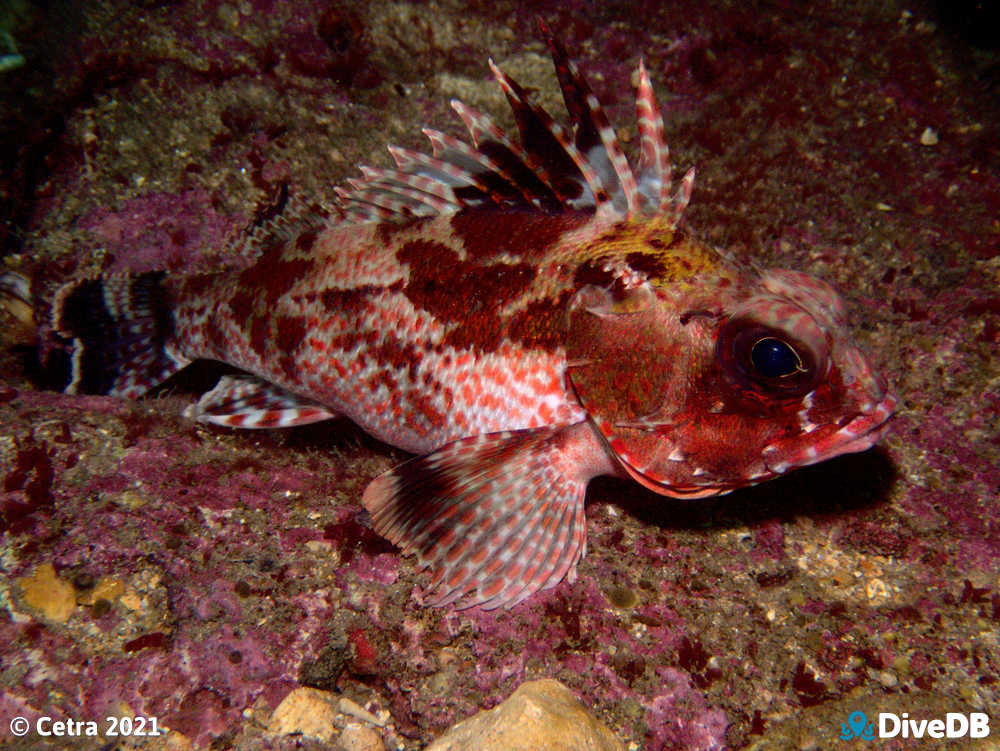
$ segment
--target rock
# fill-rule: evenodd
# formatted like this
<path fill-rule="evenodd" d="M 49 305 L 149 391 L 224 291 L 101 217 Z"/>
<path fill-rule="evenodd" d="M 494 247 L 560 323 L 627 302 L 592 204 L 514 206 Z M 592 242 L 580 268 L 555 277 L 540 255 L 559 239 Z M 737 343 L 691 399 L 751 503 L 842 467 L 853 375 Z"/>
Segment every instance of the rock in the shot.
<path fill-rule="evenodd" d="M 36 567 L 31 576 L 17 579 L 17 585 L 20 587 L 24 603 L 41 614 L 45 620 L 61 623 L 68 620 L 76 608 L 76 594 L 72 585 L 58 577 L 52 563 L 43 563 Z"/>
<path fill-rule="evenodd" d="M 275 735 L 286 735 L 297 734 L 317 738 L 327 742 L 331 742 L 337 732 L 335 721 L 337 713 L 335 701 L 330 693 L 307 687 L 301 687 L 290 692 L 273 712 L 268 725 L 268 732 Z"/>
<path fill-rule="evenodd" d="M 385 751 L 385 746 L 379 733 L 373 729 L 359 723 L 349 723 L 342 732 L 337 743 L 337 751 Z"/>
<path fill-rule="evenodd" d="M 496 707 L 457 724 L 427 747 L 425 751 L 624 751 L 624 744 L 613 736 L 609 729 L 592 716 L 569 689 L 556 680 L 543 679 L 523 683 L 508 699 Z"/>
<path fill-rule="evenodd" d="M 371 725 L 378 726 L 384 725 L 384 722 L 352 700 L 347 697 L 341 697 L 338 702 L 337 707 L 342 714 L 349 715 L 365 722 Z"/>
<path fill-rule="evenodd" d="M 125 584 L 119 579 L 107 577 L 102 577 L 92 587 L 85 590 L 77 592 L 77 603 L 82 605 L 91 606 L 95 605 L 98 600 L 105 600 L 111 602 L 120 598 L 125 594 Z"/>

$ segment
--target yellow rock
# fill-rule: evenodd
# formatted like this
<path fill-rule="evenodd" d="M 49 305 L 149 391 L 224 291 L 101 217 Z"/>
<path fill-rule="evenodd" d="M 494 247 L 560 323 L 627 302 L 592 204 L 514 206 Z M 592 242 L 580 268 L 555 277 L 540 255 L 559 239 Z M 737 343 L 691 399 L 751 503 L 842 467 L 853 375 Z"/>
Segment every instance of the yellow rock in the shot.
<path fill-rule="evenodd" d="M 524 682 L 506 701 L 498 706 L 457 724 L 428 746 L 424 751 L 624 751 L 624 744 L 613 736 L 610 730 L 589 713 L 570 690 L 559 682 L 551 679 Z"/>
<path fill-rule="evenodd" d="M 297 734 L 317 738 L 327 742 L 331 742 L 338 731 L 334 723 L 337 712 L 335 702 L 330 693 L 307 687 L 300 687 L 290 692 L 273 712 L 268 725 L 268 732 L 275 735 L 288 735 Z"/>
<path fill-rule="evenodd" d="M 121 580 L 108 577 L 102 577 L 90 590 L 77 594 L 77 603 L 90 606 L 94 604 L 97 600 L 102 599 L 113 601 L 124 595 L 125 589 L 124 584 Z"/>
<path fill-rule="evenodd" d="M 76 607 L 76 595 L 73 586 L 58 577 L 52 563 L 45 563 L 36 567 L 31 576 L 19 578 L 16 583 L 20 587 L 23 600 L 29 607 L 39 612 L 45 620 L 61 623 L 69 619 Z"/>
<path fill-rule="evenodd" d="M 139 612 L 143 610 L 145 606 L 144 600 L 134 591 L 130 590 L 120 596 L 119 601 L 132 611 Z"/>

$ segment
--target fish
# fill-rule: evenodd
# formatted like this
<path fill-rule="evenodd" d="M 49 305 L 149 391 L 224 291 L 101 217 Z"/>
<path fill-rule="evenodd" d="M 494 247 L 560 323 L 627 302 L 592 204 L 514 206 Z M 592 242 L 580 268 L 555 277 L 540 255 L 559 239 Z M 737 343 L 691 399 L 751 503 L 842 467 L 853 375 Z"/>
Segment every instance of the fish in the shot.
<path fill-rule="evenodd" d="M 590 479 L 604 474 L 630 480 L 659 495 L 692 500 L 727 493 L 839 455 L 867 450 L 885 435 L 898 402 L 884 378 L 851 338 L 844 299 L 827 282 L 798 271 L 761 268 L 697 239 L 681 220 L 695 184 L 693 167 L 675 182 L 660 109 L 643 62 L 636 75 L 637 159 L 629 160 L 595 94 L 559 40 L 542 26 L 571 124 L 559 124 L 491 59 L 488 66 L 510 105 L 518 135 L 506 133 L 488 115 L 454 99 L 450 104 L 468 133 L 467 141 L 426 127 L 431 153 L 390 146 L 394 168 L 364 167 L 326 202 L 298 200 L 254 230 L 244 244 L 246 263 L 208 271 L 155 271 L 87 277 L 62 284 L 46 311 L 43 369 L 64 392 L 138 399 L 194 360 L 215 360 L 237 369 L 184 411 L 193 420 L 229 428 L 274 430 L 346 417 L 377 438 L 416 456 L 371 480 L 361 498 L 373 528 L 428 572 L 418 601 L 434 606 L 509 608 L 565 580 L 572 583 L 586 550 L 585 494 Z"/>

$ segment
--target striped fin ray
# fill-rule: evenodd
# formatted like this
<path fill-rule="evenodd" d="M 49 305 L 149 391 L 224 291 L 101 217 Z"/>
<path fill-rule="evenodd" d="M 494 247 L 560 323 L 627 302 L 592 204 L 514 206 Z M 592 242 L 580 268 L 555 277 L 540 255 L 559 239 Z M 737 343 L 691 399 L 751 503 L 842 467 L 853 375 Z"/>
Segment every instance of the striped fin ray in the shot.
<path fill-rule="evenodd" d="M 455 194 L 464 206 L 504 204 L 520 196 L 537 207 L 541 208 L 537 198 L 532 197 L 528 191 L 518 189 L 517 181 L 507 174 L 501 165 L 481 151 L 474 149 L 463 141 L 432 129 L 424 128 L 423 132 L 432 144 L 433 153 L 436 158 L 462 169 L 466 180 Z"/>
<path fill-rule="evenodd" d="M 339 218 L 340 208 L 336 206 L 326 206 L 321 202 L 287 190 L 287 186 L 282 186 L 258 205 L 249 225 L 233 231 L 232 235 L 223 245 L 214 262 L 221 264 L 231 263 L 240 268 L 256 262 L 263 256 L 273 253 L 278 253 L 290 243 L 306 232 L 321 230 L 332 217 Z"/>
<path fill-rule="evenodd" d="M 551 184 L 549 176 L 522 147 L 513 142 L 488 116 L 457 100 L 452 100 L 451 105 L 465 125 L 478 152 L 501 168 L 496 174 L 509 181 L 528 203 L 548 211 L 557 211 L 564 208 L 569 196 L 559 195 Z"/>
<path fill-rule="evenodd" d="M 68 394 L 105 394 L 127 398 L 137 398 L 191 362 L 174 348 L 174 321 L 168 294 L 162 284 L 166 272 L 154 271 L 131 276 L 121 275 L 82 279 L 65 284 L 57 291 L 52 307 L 52 329 L 67 342 L 69 362 L 47 362 L 43 365 L 66 376 L 61 388 Z M 53 371 L 52 383 L 57 382 Z"/>
<path fill-rule="evenodd" d="M 334 418 L 336 414 L 324 405 L 284 390 L 277 386 L 254 376 L 244 375 L 240 376 L 223 376 L 212 390 L 204 394 L 197 404 L 189 406 L 184 413 L 186 417 L 201 422 L 236 428 L 280 428 L 304 425 Z"/>
<path fill-rule="evenodd" d="M 372 182 L 354 179 L 351 183 L 354 190 L 339 188 L 335 191 L 342 204 L 346 205 L 345 216 L 354 221 L 389 221 L 420 216 L 431 216 L 438 213 L 431 208 L 430 204 L 418 198 L 414 198 L 411 190 L 402 185 L 377 181 Z"/>
<path fill-rule="evenodd" d="M 471 144 L 435 130 L 423 129 L 432 146 L 433 155 L 392 146 L 388 147 L 397 167 L 393 169 L 362 168 L 362 178 L 348 181 L 350 187 L 338 189 L 336 209 L 341 222 L 396 221 L 478 208 L 516 208 L 554 213 L 566 211 L 595 211 L 611 220 L 639 215 L 667 215 L 673 225 L 678 222 L 690 198 L 695 170 L 689 170 L 672 196 L 669 152 L 664 139 L 663 123 L 645 66 L 640 62 L 636 110 L 640 142 L 640 156 L 636 171 L 629 163 L 606 114 L 589 85 L 559 42 L 541 25 L 550 50 L 572 128 L 557 123 L 546 111 L 531 101 L 526 91 L 491 60 L 488 65 L 510 104 L 520 138 L 517 144 L 486 115 L 455 99 L 450 103 L 467 129 Z"/>
<path fill-rule="evenodd" d="M 602 183 L 615 199 L 624 200 L 627 215 L 633 215 L 640 210 L 640 198 L 635 178 L 607 117 L 592 90 L 568 56 L 562 44 L 551 35 L 543 24 L 542 29 L 551 52 L 565 103 L 574 127 L 576 148 L 579 153 L 584 154 L 590 167 L 600 175 Z"/>
<path fill-rule="evenodd" d="M 379 207 L 392 213 L 409 216 L 427 216 L 442 213 L 454 205 L 454 197 L 448 184 L 444 179 L 402 170 L 387 170 L 362 166 L 363 179 L 351 179 L 347 181 L 353 190 L 337 188 L 336 192 L 341 201 L 355 208 Z"/>
<path fill-rule="evenodd" d="M 451 188 L 457 185 L 465 185 L 472 181 L 471 175 L 456 163 L 405 148 L 390 146 L 389 150 L 397 166 L 397 172 L 385 171 L 386 176 L 404 175 L 409 177 L 406 183 L 419 190 L 436 195 L 442 199 L 454 202 L 455 198 Z"/>
<path fill-rule="evenodd" d="M 669 189 L 671 182 L 671 169 L 668 146 L 665 141 L 663 120 L 645 65 L 640 61 L 638 72 L 638 88 L 636 102 L 636 111 L 637 125 L 640 136 L 639 183 L 644 196 L 660 209 L 665 209 L 670 203 Z"/>
<path fill-rule="evenodd" d="M 674 226 L 678 223 L 691 197 L 695 172 L 693 167 L 687 171 L 674 195 L 669 195 L 672 184 L 672 171 L 668 146 L 665 141 L 663 119 L 644 63 L 640 61 L 638 69 L 638 88 L 636 100 L 636 118 L 640 136 L 639 179 L 639 190 L 644 204 L 648 204 L 651 211 L 672 215 Z"/>
<path fill-rule="evenodd" d="M 530 101 L 522 87 L 509 77 L 490 60 L 489 64 L 496 80 L 501 86 L 513 111 L 524 149 L 553 176 L 553 188 L 562 195 L 575 196 L 566 202 L 572 209 L 593 206 L 599 209 L 611 201 L 608 189 L 598 172 L 578 149 L 565 129 L 553 120 L 549 114 Z M 578 198 L 581 176 L 589 192 Z M 573 188 L 574 182 L 579 187 Z"/>

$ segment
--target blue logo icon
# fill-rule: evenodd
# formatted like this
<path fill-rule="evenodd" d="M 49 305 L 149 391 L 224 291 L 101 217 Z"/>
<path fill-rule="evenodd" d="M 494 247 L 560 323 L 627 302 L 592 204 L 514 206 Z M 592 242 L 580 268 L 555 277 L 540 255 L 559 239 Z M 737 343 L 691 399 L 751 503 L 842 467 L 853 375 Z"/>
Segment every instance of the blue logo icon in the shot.
<path fill-rule="evenodd" d="M 840 736 L 841 740 L 850 740 L 853 738 L 859 738 L 869 741 L 874 740 L 875 736 L 873 723 L 868 723 L 866 715 L 860 711 L 855 711 L 849 715 L 847 723 L 841 723 L 842 730 Z"/>

